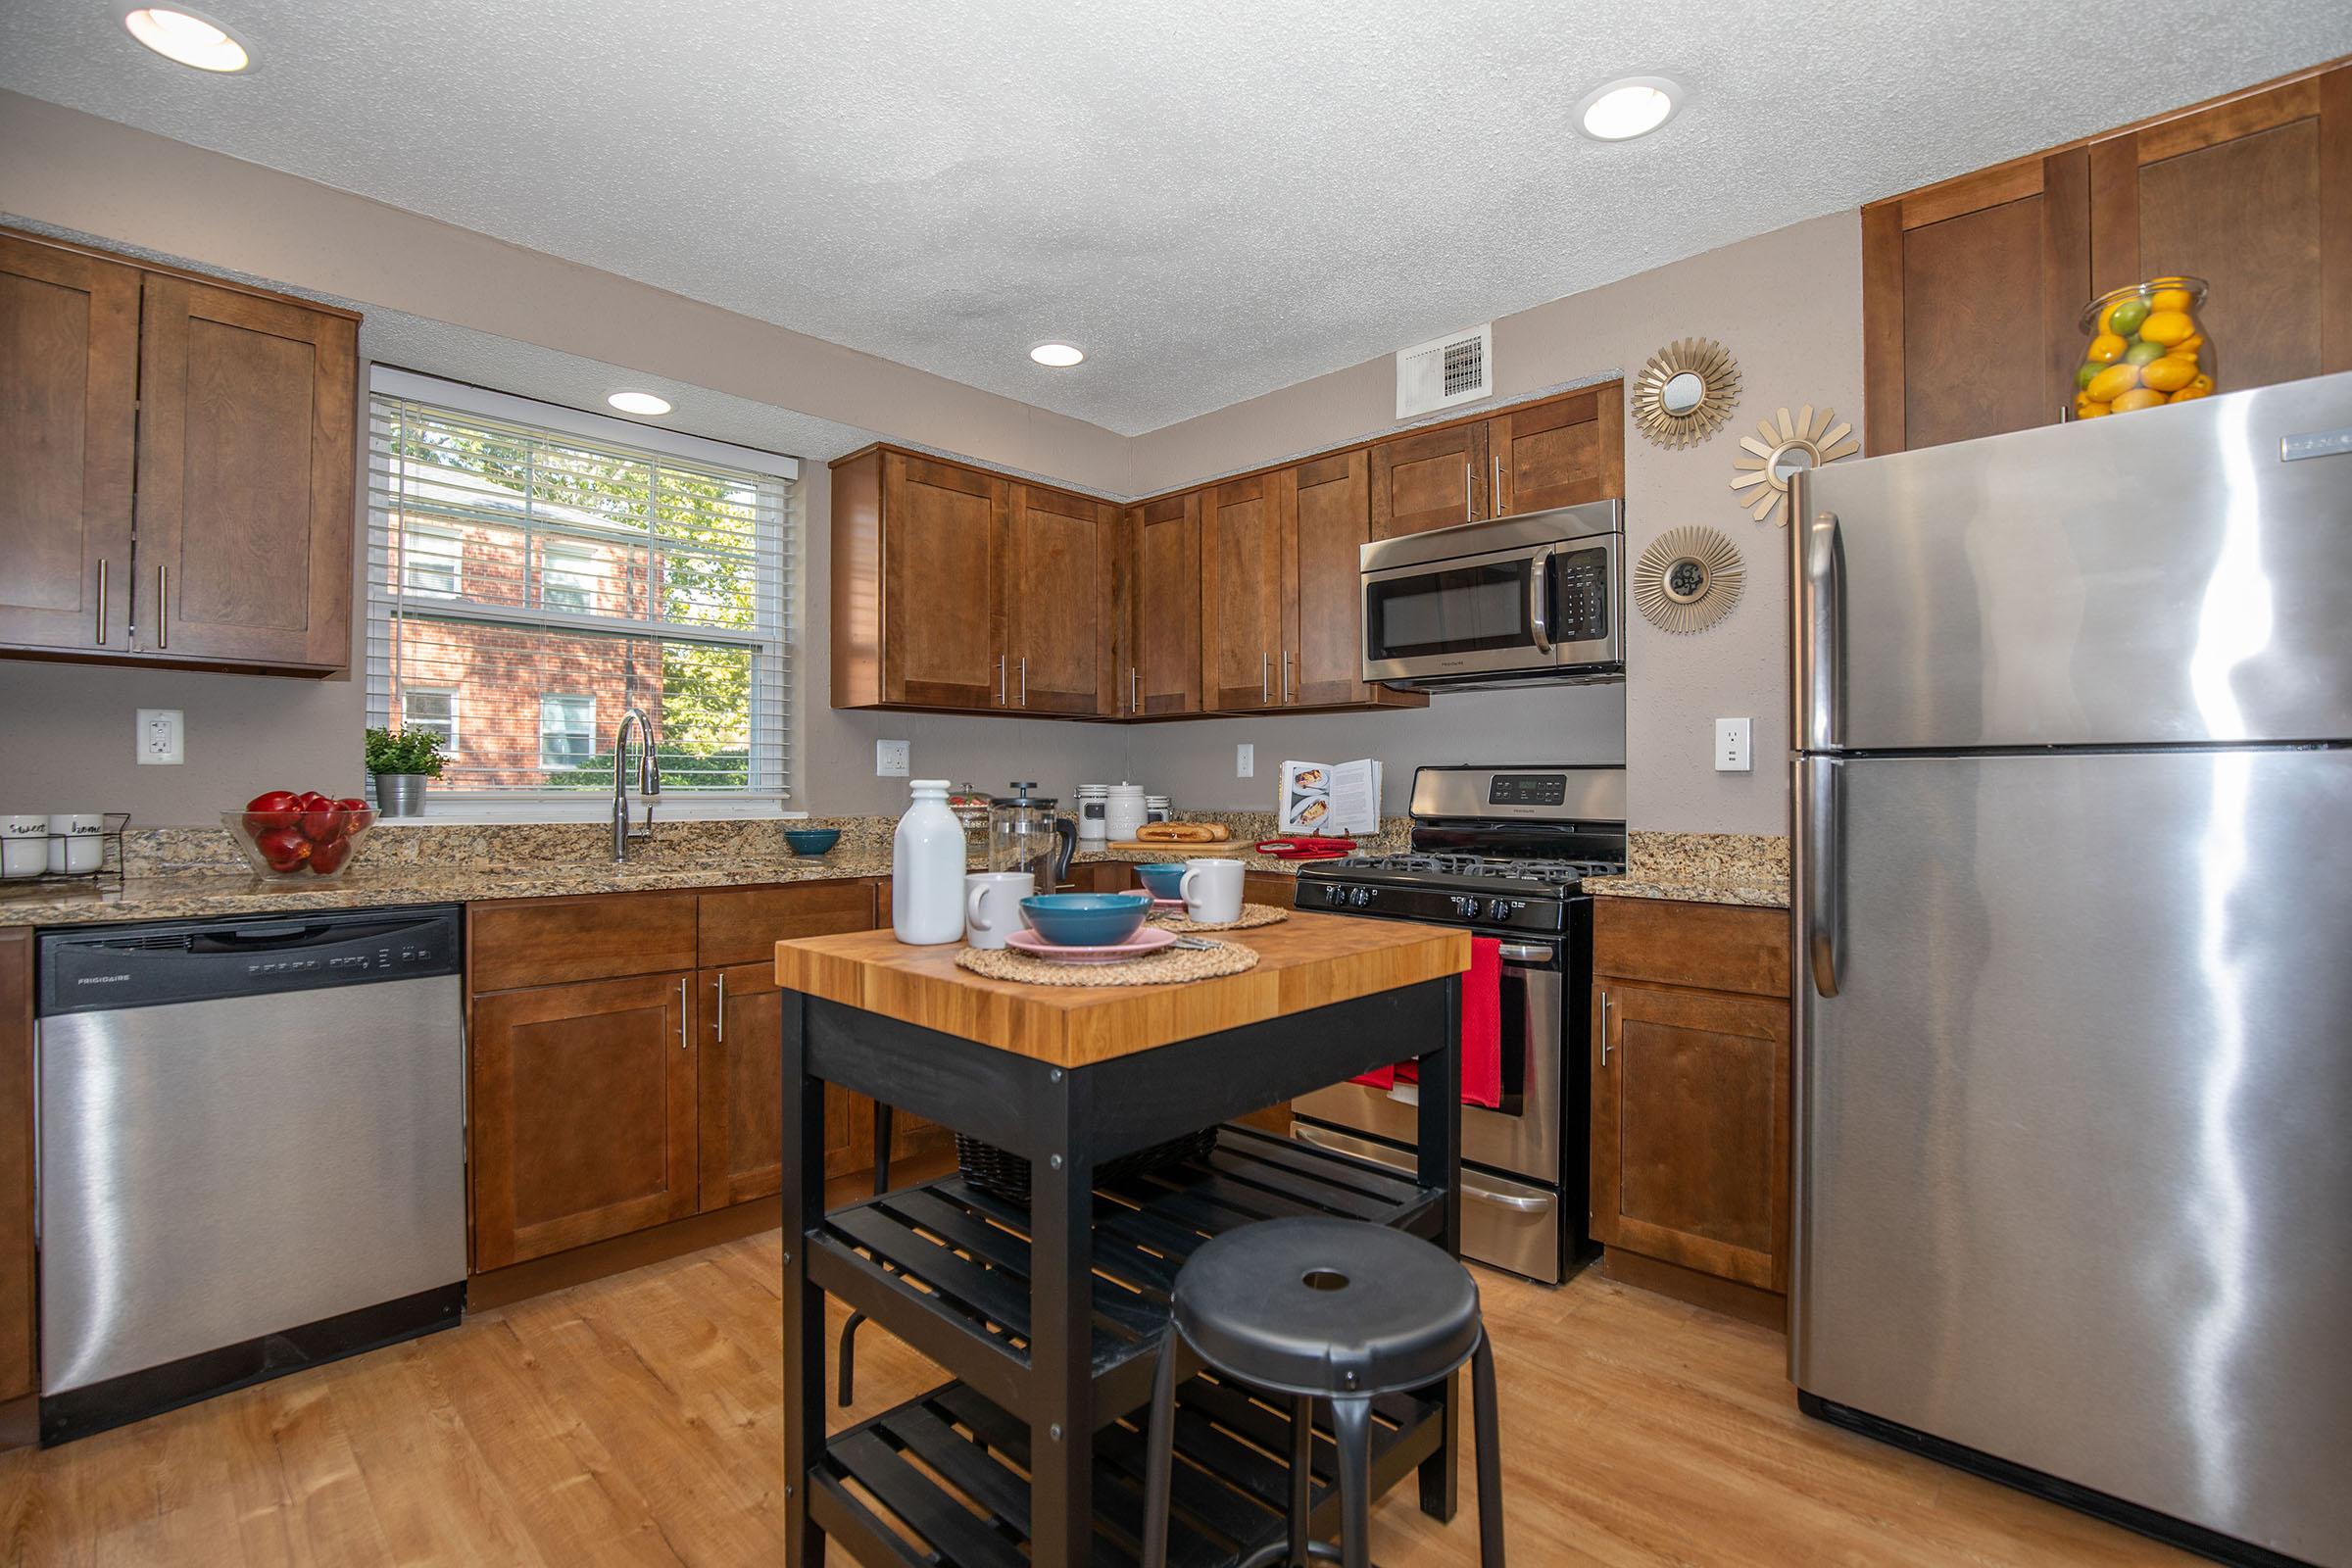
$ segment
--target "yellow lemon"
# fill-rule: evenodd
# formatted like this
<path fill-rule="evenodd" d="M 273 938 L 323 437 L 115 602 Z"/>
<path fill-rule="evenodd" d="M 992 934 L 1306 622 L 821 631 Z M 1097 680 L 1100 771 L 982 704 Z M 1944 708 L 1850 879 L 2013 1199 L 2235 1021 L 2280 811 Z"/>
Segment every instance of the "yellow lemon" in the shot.
<path fill-rule="evenodd" d="M 2127 350 L 2126 340 L 2118 334 L 2103 331 L 2093 338 L 2086 352 L 2085 359 L 2100 365 L 2110 364 L 2123 356 Z"/>
<path fill-rule="evenodd" d="M 2111 406 L 2113 412 L 2120 413 L 2132 412 L 2165 403 L 2168 399 L 2164 393 L 2140 386 L 2125 392 L 2114 399 Z"/>
<path fill-rule="evenodd" d="M 2142 375 L 2145 386 L 2158 392 L 2169 393 L 2187 386 L 2198 373 L 2193 359 L 2169 355 L 2150 364 L 2143 368 Z"/>
<path fill-rule="evenodd" d="M 2205 397 L 2210 395 L 2211 387 L 2201 387 L 2194 382 L 2169 395 L 2169 402 L 2179 403 Z"/>
<path fill-rule="evenodd" d="M 2210 394 L 2216 390 L 2216 383 L 2210 374 L 2200 373 L 2190 382 L 2190 387 L 2204 394 Z"/>
<path fill-rule="evenodd" d="M 2104 402 L 2088 402 L 2078 404 L 2078 416 L 2082 418 L 2093 418 L 2108 416 L 2112 411 L 2111 405 Z"/>
<path fill-rule="evenodd" d="M 2156 311 L 2150 313 L 2138 326 L 2139 335 L 2143 340 L 2170 346 L 2182 342 L 2196 333 L 2195 323 L 2186 313 L 2176 311 Z"/>
<path fill-rule="evenodd" d="M 2193 355 L 2204 346 L 2206 340 L 2201 331 L 2193 333 L 2179 343 L 2172 346 L 2173 352 Z"/>
<path fill-rule="evenodd" d="M 2173 287 L 2156 289 L 2151 295 L 2149 302 L 2152 310 L 2158 312 L 2188 312 L 2192 305 L 2192 296 L 2187 289 Z"/>
<path fill-rule="evenodd" d="M 2142 374 L 2139 367 L 2120 363 L 2109 366 L 2092 378 L 2084 390 L 2091 401 L 2110 404 L 2120 395 L 2138 386 Z"/>

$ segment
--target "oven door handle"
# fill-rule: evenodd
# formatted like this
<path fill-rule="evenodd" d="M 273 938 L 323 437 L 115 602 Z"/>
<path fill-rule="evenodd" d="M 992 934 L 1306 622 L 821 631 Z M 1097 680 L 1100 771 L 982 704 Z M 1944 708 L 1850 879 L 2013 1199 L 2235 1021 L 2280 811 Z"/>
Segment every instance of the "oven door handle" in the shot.
<path fill-rule="evenodd" d="M 1555 956 L 1550 948 L 1539 945 L 1503 943 L 1497 948 L 1499 958 L 1516 963 L 1549 966 Z"/>
<path fill-rule="evenodd" d="M 1296 1138 L 1324 1149 L 1410 1174 L 1414 1168 L 1412 1161 L 1401 1153 L 1388 1158 L 1386 1152 L 1371 1153 L 1360 1140 L 1327 1132 L 1313 1123 L 1294 1122 L 1293 1133 Z M 1539 1214 L 1550 1212 L 1557 1200 L 1549 1195 L 1525 1195 L 1508 1193 L 1487 1186 L 1465 1170 L 1457 1178 L 1459 1191 L 1464 1198 L 1524 1213 Z"/>

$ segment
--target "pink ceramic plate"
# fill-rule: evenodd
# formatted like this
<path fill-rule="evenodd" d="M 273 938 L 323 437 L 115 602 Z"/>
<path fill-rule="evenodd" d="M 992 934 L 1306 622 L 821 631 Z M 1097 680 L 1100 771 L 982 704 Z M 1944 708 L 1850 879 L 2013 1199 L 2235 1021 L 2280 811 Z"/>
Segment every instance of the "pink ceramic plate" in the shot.
<path fill-rule="evenodd" d="M 1047 942 L 1033 930 L 1014 931 L 1006 937 L 1006 948 L 1034 956 L 1059 962 L 1084 963 L 1102 963 L 1121 961 L 1150 954 L 1177 942 L 1176 933 L 1155 927 L 1144 926 L 1122 943 L 1109 946 L 1082 947 L 1057 946 Z"/>
<path fill-rule="evenodd" d="M 1163 912 L 1180 909 L 1186 907 L 1185 900 L 1179 899 L 1164 899 L 1154 898 L 1152 906 L 1153 912 Z"/>

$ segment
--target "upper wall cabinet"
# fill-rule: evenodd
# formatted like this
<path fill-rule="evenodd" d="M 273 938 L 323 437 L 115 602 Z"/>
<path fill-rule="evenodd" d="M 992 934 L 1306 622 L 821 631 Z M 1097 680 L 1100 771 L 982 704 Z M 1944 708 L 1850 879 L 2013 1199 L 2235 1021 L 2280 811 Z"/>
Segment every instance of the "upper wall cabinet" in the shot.
<path fill-rule="evenodd" d="M 1128 598 L 1131 616 L 1125 712 L 1135 717 L 1165 717 L 1201 711 L 1201 491 L 1160 498 L 1129 509 L 1127 521 L 1133 569 Z"/>
<path fill-rule="evenodd" d="M 1371 538 L 1384 539 L 1495 517 L 1623 496 L 1623 383 L 1611 382 L 1474 419 L 1412 432 L 1375 445 L 1370 449 Z"/>
<path fill-rule="evenodd" d="M 23 413 L 0 427 L 0 526 L 11 545 L 11 569 L 0 577 L 0 651 L 20 655 L 327 675 L 348 665 L 356 457 L 358 318 L 345 312 L 128 263 L 24 236 L 0 234 L 0 401 Z"/>
<path fill-rule="evenodd" d="M 1007 666 L 1006 706 L 1019 711 L 1043 715 L 1101 716 L 1118 712 L 1117 675 L 1119 555 L 1122 541 L 1121 511 L 1116 505 L 1018 482 L 1010 487 L 1005 540 L 1003 608 Z"/>
<path fill-rule="evenodd" d="M 2352 368 L 2352 67 L 2338 64 L 2117 132 L 1991 168 L 1862 209 L 1867 444 L 1873 454 L 1934 445 L 2060 421 L 2071 407 L 2071 376 L 2084 346 L 2081 311 L 2098 293 L 2168 273 L 2204 276 L 2213 286 L 2204 315 L 2225 392 Z"/>

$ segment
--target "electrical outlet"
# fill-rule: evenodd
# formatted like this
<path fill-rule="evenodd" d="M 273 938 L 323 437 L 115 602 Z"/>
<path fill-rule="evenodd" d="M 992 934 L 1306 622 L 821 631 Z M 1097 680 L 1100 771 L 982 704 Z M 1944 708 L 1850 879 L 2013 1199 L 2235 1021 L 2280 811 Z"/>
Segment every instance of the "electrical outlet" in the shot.
<path fill-rule="evenodd" d="M 875 772 L 877 777 L 907 777 L 910 769 L 910 742 L 904 740 L 876 740 Z"/>
<path fill-rule="evenodd" d="M 1751 720 L 1746 717 L 1723 717 L 1715 720 L 1714 769 L 1718 771 L 1733 772 L 1748 772 L 1752 770 Z"/>
<path fill-rule="evenodd" d="M 170 765 L 184 763 L 184 732 L 183 711 L 176 710 L 137 710 L 134 736 L 136 763 Z"/>
<path fill-rule="evenodd" d="M 1254 758 L 1253 745 L 1250 743 L 1237 743 L 1236 767 L 1236 777 L 1246 778 L 1253 776 L 1254 768 Z"/>

